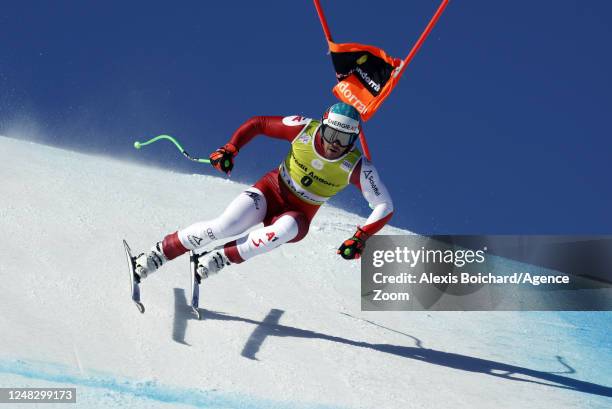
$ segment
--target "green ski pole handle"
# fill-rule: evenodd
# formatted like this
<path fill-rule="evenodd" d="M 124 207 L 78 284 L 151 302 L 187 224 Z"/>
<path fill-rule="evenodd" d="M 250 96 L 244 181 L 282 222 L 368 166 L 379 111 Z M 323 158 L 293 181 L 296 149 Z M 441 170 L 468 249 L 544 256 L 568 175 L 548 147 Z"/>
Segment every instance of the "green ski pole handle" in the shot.
<path fill-rule="evenodd" d="M 160 135 L 144 142 L 134 141 L 134 149 L 139 149 L 144 146 L 151 144 L 160 140 L 165 139 L 171 141 L 184 156 L 189 160 L 201 163 L 210 163 L 210 159 L 195 158 L 190 155 L 180 144 L 175 138 L 169 135 Z"/>

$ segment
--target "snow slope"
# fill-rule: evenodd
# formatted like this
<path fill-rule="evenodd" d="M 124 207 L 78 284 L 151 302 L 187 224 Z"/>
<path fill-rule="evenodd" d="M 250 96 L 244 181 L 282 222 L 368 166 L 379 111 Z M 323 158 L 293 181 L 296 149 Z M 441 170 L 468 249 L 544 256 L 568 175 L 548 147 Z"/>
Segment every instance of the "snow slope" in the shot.
<path fill-rule="evenodd" d="M 187 257 L 177 259 L 143 283 L 143 299 L 148 311 L 141 316 L 129 299 L 127 274 L 121 239 L 126 237 L 135 251 L 147 248 L 167 233 L 217 214 L 246 186 L 216 177 L 182 174 L 0 137 L 0 387 L 67 386 L 77 387 L 77 408 L 129 407 L 300 408 L 331 407 L 354 408 L 519 408 L 576 408 L 612 406 L 611 341 L 612 313 L 468 313 L 360 312 L 359 265 L 336 257 L 335 249 L 364 219 L 333 207 L 322 208 L 306 239 L 224 271 L 203 284 L 202 305 L 206 310 L 204 321 L 194 321 L 185 305 L 189 283 Z M 388 227 L 382 232 L 401 235 L 409 232 Z"/>

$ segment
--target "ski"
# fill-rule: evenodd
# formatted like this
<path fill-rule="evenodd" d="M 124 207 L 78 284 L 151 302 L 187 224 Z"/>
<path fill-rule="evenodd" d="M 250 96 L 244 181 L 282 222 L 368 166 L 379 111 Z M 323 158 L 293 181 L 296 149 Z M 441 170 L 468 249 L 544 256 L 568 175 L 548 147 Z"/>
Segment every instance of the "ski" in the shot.
<path fill-rule="evenodd" d="M 132 256 L 131 250 L 127 242 L 124 239 L 123 242 L 127 259 L 130 277 L 130 284 L 131 298 L 141 314 L 145 312 L 145 308 L 140 299 L 140 277 L 136 274 L 135 269 L 135 261 L 136 257 Z"/>
<path fill-rule="evenodd" d="M 192 251 L 190 251 L 190 259 L 191 281 L 191 307 L 193 311 L 196 315 L 198 320 L 202 319 L 201 318 L 201 313 L 199 309 L 199 293 L 201 281 L 201 277 L 199 275 L 196 270 L 197 269 L 198 259 L 199 255 Z"/>

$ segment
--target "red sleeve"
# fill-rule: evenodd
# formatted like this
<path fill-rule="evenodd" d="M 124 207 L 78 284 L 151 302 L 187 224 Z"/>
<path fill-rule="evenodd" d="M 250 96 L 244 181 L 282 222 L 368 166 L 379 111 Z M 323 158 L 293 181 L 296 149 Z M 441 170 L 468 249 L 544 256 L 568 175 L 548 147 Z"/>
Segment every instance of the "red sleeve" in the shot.
<path fill-rule="evenodd" d="M 385 226 L 393 216 L 393 212 L 391 212 L 381 219 L 376 221 L 372 223 L 367 224 L 361 227 L 361 231 L 362 229 L 368 236 L 369 237 L 375 234 Z"/>
<path fill-rule="evenodd" d="M 277 139 L 292 141 L 304 127 L 300 126 L 288 126 L 283 123 L 283 117 L 279 116 L 256 116 L 251 118 L 244 123 L 235 131 L 230 140 L 233 145 L 240 149 L 247 144 L 257 135 L 262 134 Z"/>

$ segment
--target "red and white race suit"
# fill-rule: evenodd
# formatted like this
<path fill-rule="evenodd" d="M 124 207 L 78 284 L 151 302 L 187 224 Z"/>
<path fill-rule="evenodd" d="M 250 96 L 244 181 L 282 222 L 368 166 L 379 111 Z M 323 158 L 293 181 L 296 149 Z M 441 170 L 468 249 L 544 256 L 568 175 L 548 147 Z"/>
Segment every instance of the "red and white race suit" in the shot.
<path fill-rule="evenodd" d="M 297 242 L 306 236 L 311 221 L 321 206 L 312 204 L 301 199 L 288 188 L 279 178 L 279 169 L 275 168 L 266 174 L 253 185 L 234 199 L 220 216 L 211 220 L 196 223 L 186 228 L 166 236 L 162 245 L 163 251 L 168 259 L 172 259 L 190 250 L 194 250 L 210 244 L 211 242 L 238 235 L 263 222 L 263 227 L 254 230 L 238 239 L 223 245 L 224 252 L 231 262 L 238 263 L 276 248 L 285 243 Z M 353 169 L 349 177 L 350 183 L 357 187 L 373 209 L 365 224 L 361 229 L 369 236 L 373 235 L 385 225 L 393 214 L 393 205 L 389 194 L 373 164 L 363 156 Z M 250 119 L 240 126 L 229 141 L 240 150 L 257 135 L 261 134 L 274 138 L 292 142 L 301 132 L 308 120 L 302 117 L 258 116 Z M 318 154 L 323 152 L 321 137 L 318 132 L 314 142 Z"/>

